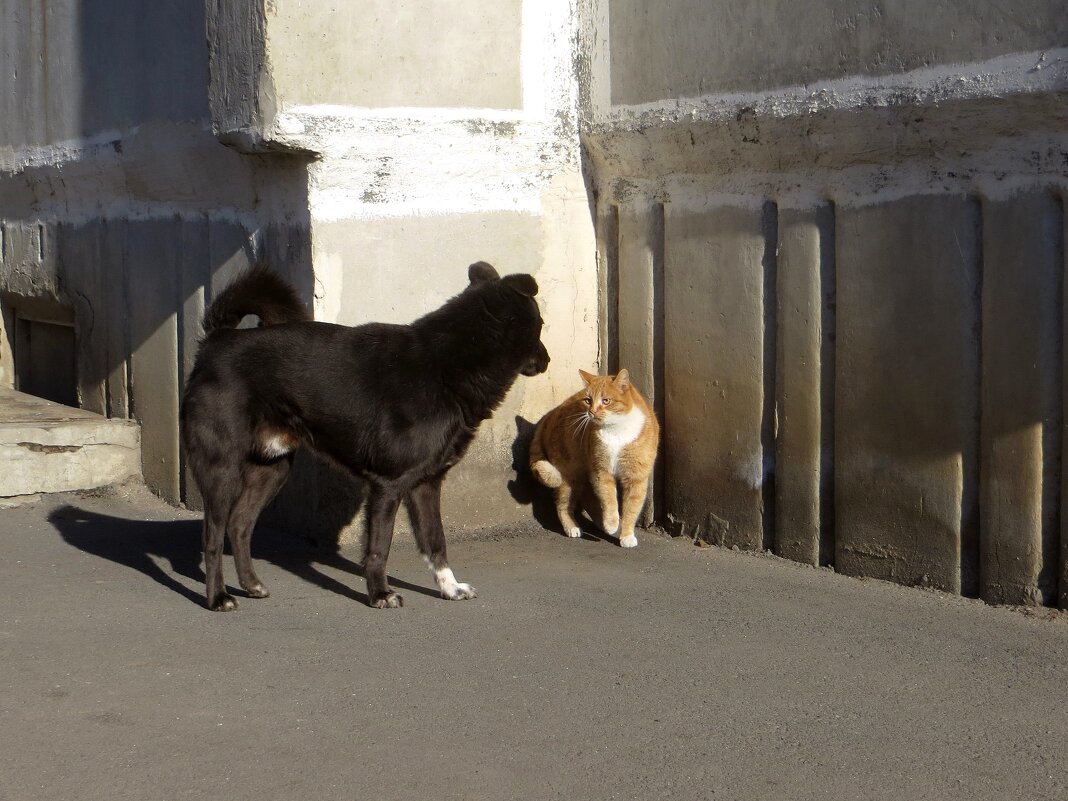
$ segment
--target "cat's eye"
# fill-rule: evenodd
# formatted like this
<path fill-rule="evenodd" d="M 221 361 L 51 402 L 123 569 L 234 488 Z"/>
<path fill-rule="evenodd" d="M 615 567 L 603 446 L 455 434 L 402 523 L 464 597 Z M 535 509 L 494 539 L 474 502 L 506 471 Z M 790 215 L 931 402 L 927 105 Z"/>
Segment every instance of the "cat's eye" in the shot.
<path fill-rule="evenodd" d="M 591 405 L 591 397 L 587 397 L 583 399 L 583 402 L 587 405 Z"/>
<path fill-rule="evenodd" d="M 604 405 L 608 405 L 610 403 L 610 399 L 608 398 L 603 398 L 602 400 L 602 404 Z"/>

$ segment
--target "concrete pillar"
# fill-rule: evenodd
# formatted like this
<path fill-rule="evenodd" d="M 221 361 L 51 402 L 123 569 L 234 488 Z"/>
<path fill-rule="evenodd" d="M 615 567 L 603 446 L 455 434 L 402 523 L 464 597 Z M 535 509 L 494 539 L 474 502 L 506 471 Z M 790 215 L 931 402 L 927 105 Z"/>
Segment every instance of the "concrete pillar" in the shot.
<path fill-rule="evenodd" d="M 758 202 L 749 208 L 728 207 L 694 210 L 668 203 L 665 213 L 665 377 L 667 448 L 665 512 L 684 525 L 684 533 L 696 534 L 713 543 L 750 549 L 761 549 L 764 540 L 762 502 L 765 476 L 762 431 L 764 408 L 765 252 L 767 248 L 763 213 Z"/>
<path fill-rule="evenodd" d="M 973 550 L 975 533 L 962 523 L 974 519 L 978 431 L 979 220 L 977 204 L 961 196 L 918 196 L 877 206 L 838 210 L 836 233 L 837 331 L 835 429 L 836 568 L 842 572 L 960 592 L 962 550 Z"/>
<path fill-rule="evenodd" d="M 179 403 L 178 365 L 178 316 L 176 312 L 180 272 L 177 244 L 181 241 L 181 221 L 176 218 L 127 222 L 127 276 L 131 302 L 129 308 L 131 347 L 131 405 L 134 415 L 142 425 L 143 471 L 145 481 L 171 503 L 178 503 L 180 498 L 178 417 Z"/>
<path fill-rule="evenodd" d="M 103 220 L 103 253 L 106 260 L 108 280 L 104 282 L 102 302 L 106 309 L 108 325 L 104 334 L 106 338 L 107 388 L 107 416 L 115 418 L 128 418 L 130 414 L 128 381 L 129 377 L 130 329 L 126 252 L 126 221 L 120 220 Z"/>
<path fill-rule="evenodd" d="M 833 402 L 833 342 L 827 333 L 834 333 L 828 299 L 833 297 L 833 209 L 827 207 L 800 210 L 780 208 L 778 217 L 777 326 L 775 505 L 774 550 L 780 556 L 813 565 L 821 564 L 821 540 L 829 539 L 832 527 L 833 508 L 824 509 L 830 489 L 829 475 L 833 466 L 828 458 L 833 439 L 831 409 Z M 832 555 L 823 553 L 825 562 Z"/>
<path fill-rule="evenodd" d="M 664 213 L 662 204 L 640 201 L 620 207 L 618 217 L 618 369 L 627 368 L 635 384 L 653 407 L 666 430 L 662 393 L 663 315 L 664 247 Z M 662 493 L 664 467 L 662 458 L 654 475 L 653 486 L 640 524 L 648 525 L 661 513 L 657 506 Z M 660 438 L 666 438 L 663 430 Z"/>
<path fill-rule="evenodd" d="M 77 372 L 79 404 L 81 408 L 102 415 L 106 413 L 107 343 L 107 332 L 110 322 L 107 305 L 104 301 L 105 230 L 103 224 L 99 222 L 77 225 L 58 225 L 56 231 L 56 243 L 65 293 L 74 307 L 77 350 Z"/>
<path fill-rule="evenodd" d="M 181 253 L 179 297 L 179 393 L 184 393 L 187 379 L 194 365 L 202 333 L 201 324 L 205 307 L 206 288 L 211 284 L 211 264 L 209 246 L 210 221 L 206 215 L 196 219 L 182 221 L 181 235 Z M 184 452 L 181 456 L 181 493 L 183 502 L 191 509 L 203 509 L 203 503 L 199 488 L 187 466 Z"/>
<path fill-rule="evenodd" d="M 1060 244 L 1061 216 L 1059 206 L 1048 193 L 1037 192 L 983 205 L 982 398 L 980 567 L 982 598 L 993 603 L 1034 604 L 1056 601 L 1060 482 L 1062 301 L 1061 292 L 1063 265 Z"/>

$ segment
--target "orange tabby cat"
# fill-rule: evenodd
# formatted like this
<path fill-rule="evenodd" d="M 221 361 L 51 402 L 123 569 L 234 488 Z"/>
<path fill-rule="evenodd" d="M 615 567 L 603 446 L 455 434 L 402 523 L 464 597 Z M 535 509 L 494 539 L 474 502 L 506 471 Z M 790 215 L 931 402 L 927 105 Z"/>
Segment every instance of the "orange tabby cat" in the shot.
<path fill-rule="evenodd" d="M 582 535 L 575 518 L 581 504 L 594 516 L 588 502 L 591 491 L 600 509 L 600 523 L 606 533 L 615 534 L 618 529 L 620 546 L 628 548 L 638 545 L 634 527 L 643 506 L 658 447 L 659 425 L 649 405 L 630 381 L 628 371 L 623 369 L 617 375 L 599 376 L 579 371 L 586 387 L 546 414 L 537 425 L 530 450 L 530 468 L 542 485 L 555 489 L 557 512 L 565 533 L 572 538 Z M 622 490 L 622 516 L 617 501 L 617 480 Z"/>

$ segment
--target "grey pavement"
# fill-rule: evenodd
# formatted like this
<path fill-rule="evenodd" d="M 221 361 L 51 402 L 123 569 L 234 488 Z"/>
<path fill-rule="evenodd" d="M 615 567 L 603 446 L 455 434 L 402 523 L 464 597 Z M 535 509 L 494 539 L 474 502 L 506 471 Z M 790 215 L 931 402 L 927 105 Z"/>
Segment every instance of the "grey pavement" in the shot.
<path fill-rule="evenodd" d="M 430 575 L 406 538 L 394 549 L 389 571 L 407 604 L 400 610 L 370 610 L 351 551 L 332 554 L 273 531 L 259 531 L 252 547 L 271 598 L 243 600 L 236 614 L 212 614 L 201 607 L 198 516 L 169 509 L 135 488 L 115 494 L 57 495 L 0 514 L 0 799 L 123 799 L 1068 799 L 1068 622 L 1062 613 L 986 607 L 979 602 L 842 576 L 774 559 L 646 535 L 632 552 L 595 539 L 569 540 L 534 526 L 452 541 L 449 556 L 459 578 L 477 585 L 478 599 L 450 603 L 436 597 Z"/>

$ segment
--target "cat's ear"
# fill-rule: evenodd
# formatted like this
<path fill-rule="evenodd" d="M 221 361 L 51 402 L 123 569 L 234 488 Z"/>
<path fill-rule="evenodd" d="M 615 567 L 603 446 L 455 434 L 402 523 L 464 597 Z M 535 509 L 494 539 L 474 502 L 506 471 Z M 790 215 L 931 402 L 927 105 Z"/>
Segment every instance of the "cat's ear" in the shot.
<path fill-rule="evenodd" d="M 595 375 L 588 373 L 583 370 L 579 369 L 579 374 L 585 384 L 588 386 L 596 377 Z"/>
<path fill-rule="evenodd" d="M 627 369 L 621 369 L 613 379 L 614 385 L 621 391 L 626 391 L 630 385 L 629 373 Z"/>
<path fill-rule="evenodd" d="M 499 275 L 494 267 L 488 263 L 483 261 L 479 261 L 470 265 L 468 273 L 470 282 L 472 284 L 498 279 Z"/>

